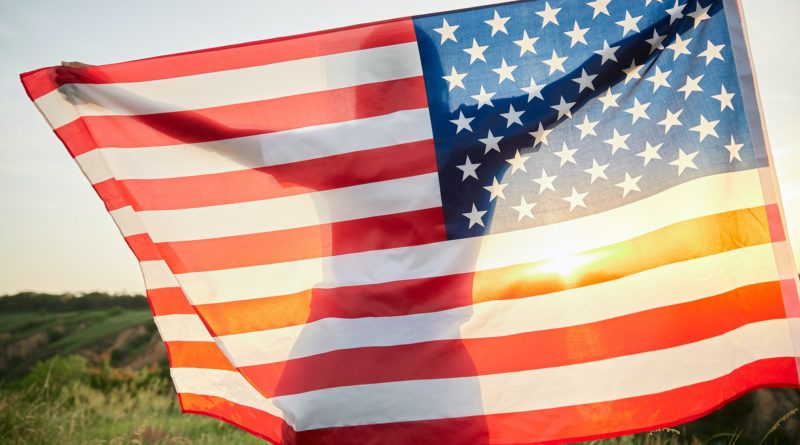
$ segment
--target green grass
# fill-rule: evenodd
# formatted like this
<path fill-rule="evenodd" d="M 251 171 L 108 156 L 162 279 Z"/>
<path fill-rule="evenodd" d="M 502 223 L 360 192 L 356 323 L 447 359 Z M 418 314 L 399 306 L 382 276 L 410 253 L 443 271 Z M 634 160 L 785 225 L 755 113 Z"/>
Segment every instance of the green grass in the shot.
<path fill-rule="evenodd" d="M 149 310 L 100 309 L 96 310 L 72 311 L 56 313 L 22 312 L 9 313 L 0 315 L 0 348 L 4 348 L 38 335 L 46 335 L 43 344 L 32 347 L 30 351 L 8 364 L 7 369 L 0 370 L 0 375 L 9 378 L 19 378 L 38 361 L 57 355 L 71 354 L 86 349 L 102 350 L 113 342 L 116 333 L 138 326 L 153 327 L 153 319 Z"/>
<path fill-rule="evenodd" d="M 10 312 L 6 313 L 0 313 L 0 332 L 14 332 L 19 331 L 21 327 L 25 326 L 42 318 L 54 318 L 54 315 L 44 315 L 37 312 Z"/>
<path fill-rule="evenodd" d="M 88 346 L 100 343 L 115 333 L 126 329 L 140 325 L 152 324 L 152 316 L 150 312 L 146 311 L 126 311 L 116 315 L 112 315 L 64 337 L 46 347 L 60 351 L 61 354 L 68 354 Z"/>
<path fill-rule="evenodd" d="M 142 445 L 181 444 L 207 445 L 218 444 L 264 444 L 264 442 L 220 421 L 199 416 L 185 415 L 180 412 L 176 396 L 170 390 L 167 382 L 155 382 L 142 388 L 123 387 L 102 391 L 80 383 L 74 383 L 60 391 L 52 391 L 33 386 L 20 390 L 0 390 L 0 443 L 12 445 L 48 445 L 56 443 L 64 445 L 103 444 L 138 444 Z"/>
<path fill-rule="evenodd" d="M 9 313 L 0 317 L 0 333 L 6 334 L 0 345 L 7 345 L 36 334 L 52 332 L 56 328 L 66 331 L 73 331 L 109 317 L 111 311 L 105 310 L 97 310 L 93 311 L 82 311 L 47 314 L 35 312 Z M 148 313 L 143 310 L 138 313 Z"/>

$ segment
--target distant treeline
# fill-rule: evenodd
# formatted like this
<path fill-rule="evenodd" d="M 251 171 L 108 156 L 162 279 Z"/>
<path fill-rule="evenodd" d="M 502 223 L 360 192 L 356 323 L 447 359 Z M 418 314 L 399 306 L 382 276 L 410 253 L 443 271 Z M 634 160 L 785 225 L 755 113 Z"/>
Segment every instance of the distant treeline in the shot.
<path fill-rule="evenodd" d="M 0 312 L 26 311 L 45 311 L 49 312 L 60 311 L 71 311 L 118 308 L 127 309 L 149 309 L 148 300 L 142 295 L 115 295 L 99 292 L 95 292 L 80 294 L 49 294 L 33 292 L 23 292 L 13 295 L 0 296 Z"/>

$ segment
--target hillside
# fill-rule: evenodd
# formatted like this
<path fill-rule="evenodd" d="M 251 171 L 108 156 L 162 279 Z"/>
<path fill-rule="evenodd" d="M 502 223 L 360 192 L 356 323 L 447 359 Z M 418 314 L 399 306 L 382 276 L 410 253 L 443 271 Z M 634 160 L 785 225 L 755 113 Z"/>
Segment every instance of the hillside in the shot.
<path fill-rule="evenodd" d="M 140 296 L 112 296 L 100 293 L 81 295 L 54 295 L 26 293 L 0 298 L 0 444 L 48 445 L 54 443 L 73 445 L 92 443 L 152 445 L 161 444 L 185 444 L 208 445 L 223 443 L 248 444 L 265 443 L 246 433 L 215 419 L 182 414 L 169 378 L 166 353 L 155 328 L 147 300 Z"/>
<path fill-rule="evenodd" d="M 22 377 L 38 362 L 57 355 L 78 354 L 96 362 L 106 356 L 112 366 L 138 368 L 166 365 L 166 353 L 156 331 L 146 298 L 137 296 L 115 297 L 103 294 L 91 294 L 84 296 L 28 294 L 0 297 L 0 378 L 13 380 Z"/>

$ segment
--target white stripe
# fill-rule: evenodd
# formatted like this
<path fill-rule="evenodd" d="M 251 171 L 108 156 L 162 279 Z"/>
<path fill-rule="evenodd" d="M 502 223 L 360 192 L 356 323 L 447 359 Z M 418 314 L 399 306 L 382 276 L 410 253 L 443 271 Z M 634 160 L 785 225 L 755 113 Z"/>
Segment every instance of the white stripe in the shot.
<path fill-rule="evenodd" d="M 282 411 L 273 404 L 272 399 L 267 399 L 254 388 L 250 384 L 243 376 L 236 372 L 210 369 L 188 368 L 171 368 L 171 375 L 177 392 L 181 394 L 189 394 L 202 395 L 222 398 L 234 403 L 263 411 L 278 417 L 282 417 Z M 285 421 L 291 426 L 293 425 L 290 417 L 286 417 Z"/>
<path fill-rule="evenodd" d="M 140 268 L 142 272 L 146 287 L 149 290 L 178 287 L 179 285 L 171 271 L 164 261 L 158 260 L 160 261 L 144 261 L 140 262 Z"/>
<path fill-rule="evenodd" d="M 252 102 L 420 76 L 422 70 L 416 42 L 402 44 L 290 61 L 261 66 L 141 82 L 108 84 L 67 84 L 37 99 L 35 103 L 43 112 L 52 126 L 56 129 L 82 116 L 137 115 L 181 111 Z"/>
<path fill-rule="evenodd" d="M 291 229 L 439 207 L 441 203 L 439 192 L 438 174 L 432 173 L 422 175 L 343 188 L 264 200 L 198 208 L 173 210 L 141 211 L 136 213 L 155 243 L 207 239 Z"/>
<path fill-rule="evenodd" d="M 612 244 L 636 237 L 682 221 L 764 204 L 757 169 L 701 178 L 675 187 L 653 196 L 616 209 L 578 219 L 531 229 L 424 245 L 359 253 L 291 262 L 218 271 L 181 274 L 176 276 L 192 304 L 203 304 L 268 297 L 289 294 L 309 289 L 371 284 L 472 272 L 554 258 Z"/>
<path fill-rule="evenodd" d="M 231 172 L 296 162 L 432 139 L 430 119 L 427 108 L 394 112 L 387 115 L 331 124 L 303 128 L 281 132 L 210 142 L 170 146 L 135 148 L 105 148 L 92 150 L 75 158 L 93 184 L 113 178 L 120 180 L 135 179 L 159 179 Z"/>
<path fill-rule="evenodd" d="M 164 342 L 179 341 L 206 342 L 213 342 L 212 337 L 205 326 L 197 315 L 191 314 L 180 314 L 176 315 L 155 316 L 154 320 Z"/>
<path fill-rule="evenodd" d="M 135 212 L 131 206 L 127 206 L 116 210 L 110 211 L 109 213 L 115 222 L 123 236 L 126 237 L 146 233 L 146 230 L 139 220 Z"/>
<path fill-rule="evenodd" d="M 680 304 L 724 293 L 747 285 L 778 280 L 772 245 L 761 245 L 661 267 L 609 282 L 523 299 L 495 301 L 438 312 L 403 316 L 353 319 L 325 319 L 298 326 L 218 337 L 218 341 L 224 346 L 230 360 L 238 367 L 277 362 L 343 349 L 392 346 L 432 341 L 496 337 L 581 325 L 657 308 Z"/>
<path fill-rule="evenodd" d="M 331 427 L 463 417 L 539 410 L 609 401 L 658 393 L 722 377 L 747 364 L 762 359 L 794 357 L 789 324 L 798 322 L 783 319 L 755 323 L 717 337 L 673 348 L 588 363 L 528 371 L 461 378 L 407 381 L 334 388 L 275 398 L 273 402 L 295 418 L 297 431 Z"/>

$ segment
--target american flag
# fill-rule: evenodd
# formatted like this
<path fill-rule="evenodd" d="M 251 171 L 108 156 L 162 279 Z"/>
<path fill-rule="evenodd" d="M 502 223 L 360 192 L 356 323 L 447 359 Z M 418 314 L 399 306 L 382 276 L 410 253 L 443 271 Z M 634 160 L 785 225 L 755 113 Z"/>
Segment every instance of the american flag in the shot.
<path fill-rule="evenodd" d="M 797 278 L 782 221 L 780 201 L 757 98 L 739 4 L 734 0 L 534 0 L 397 20 L 299 36 L 102 66 L 46 68 L 21 75 L 26 89 L 98 193 L 141 265 L 156 322 L 167 347 L 174 381 L 184 411 L 217 417 L 276 443 L 559 443 L 648 430 L 691 420 L 756 387 L 797 386 L 800 328 Z"/>

